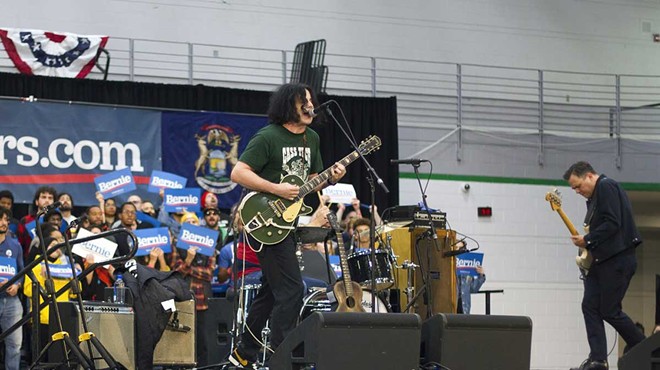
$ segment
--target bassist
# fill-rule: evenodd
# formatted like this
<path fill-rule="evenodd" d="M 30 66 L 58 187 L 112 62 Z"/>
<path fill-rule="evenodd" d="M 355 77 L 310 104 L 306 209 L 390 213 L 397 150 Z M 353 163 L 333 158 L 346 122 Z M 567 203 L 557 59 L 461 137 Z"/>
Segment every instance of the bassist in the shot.
<path fill-rule="evenodd" d="M 296 185 L 281 181 L 285 176 L 294 175 L 306 180 L 314 177 L 324 169 L 320 152 L 320 139 L 317 133 L 308 127 L 312 122 L 315 97 L 310 87 L 300 84 L 286 84 L 279 87 L 271 96 L 268 113 L 270 123 L 262 129 L 251 139 L 232 172 L 231 180 L 246 188 L 258 192 L 272 194 L 290 201 L 298 196 L 300 188 Z M 263 245 L 248 234 L 249 245 L 255 249 L 263 272 L 262 285 L 248 313 L 247 322 L 248 329 L 242 334 L 236 350 L 229 356 L 228 361 L 239 368 L 256 368 L 254 364 L 261 345 L 254 336 L 259 338 L 266 322 L 270 317 L 271 346 L 273 350 L 281 343 L 289 332 L 294 329 L 303 300 L 303 281 L 295 253 L 296 249 L 293 233 L 289 233 L 282 241 L 271 245 Z M 347 172 L 342 164 L 337 163 L 332 167 L 327 181 L 319 185 L 318 189 L 338 182 Z"/>
<path fill-rule="evenodd" d="M 584 280 L 584 291 L 582 308 L 590 349 L 589 356 L 578 369 L 583 370 L 608 370 L 607 355 L 607 346 L 604 321 L 610 324 L 622 337 L 631 348 L 644 339 L 644 335 L 636 328 L 633 322 L 622 310 L 622 302 L 631 279 L 635 272 L 637 264 L 634 249 L 642 242 L 633 219 L 632 208 L 627 195 L 617 182 L 603 175 L 598 175 L 589 163 L 580 161 L 574 164 L 566 171 L 563 177 L 575 192 L 587 199 L 587 214 L 584 221 L 590 231 L 585 235 L 572 235 L 571 239 L 577 247 L 586 248 L 593 256 L 593 263 Z"/>

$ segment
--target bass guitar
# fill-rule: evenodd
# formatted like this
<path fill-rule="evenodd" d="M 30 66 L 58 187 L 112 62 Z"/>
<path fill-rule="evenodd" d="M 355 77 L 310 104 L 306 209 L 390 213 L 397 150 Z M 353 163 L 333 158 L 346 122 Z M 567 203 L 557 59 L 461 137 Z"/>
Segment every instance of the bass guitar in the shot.
<path fill-rule="evenodd" d="M 300 213 L 304 215 L 311 213 L 312 209 L 303 203 L 304 197 L 330 178 L 332 168 L 328 168 L 305 183 L 298 175 L 287 175 L 281 181 L 299 186 L 299 194 L 292 200 L 283 199 L 273 194 L 257 192 L 251 192 L 244 197 L 239 207 L 240 217 L 244 224 L 244 229 L 255 239 L 265 245 L 277 244 L 286 238 L 289 233 L 296 228 L 293 225 Z M 342 165 L 347 166 L 362 155 L 366 155 L 380 148 L 381 142 L 380 138 L 372 135 L 363 141 L 357 149 L 339 161 Z"/>
<path fill-rule="evenodd" d="M 554 189 L 553 191 L 546 193 L 545 199 L 550 203 L 552 210 L 557 212 L 564 223 L 567 227 L 571 235 L 578 235 L 577 231 L 570 220 L 561 207 L 561 198 L 557 189 Z M 582 271 L 584 275 L 587 275 L 589 269 L 593 261 L 593 258 L 590 252 L 585 248 L 579 248 L 579 254 L 576 258 L 576 263 Z M 585 233 L 588 233 L 588 226 L 584 226 Z"/>
<path fill-rule="evenodd" d="M 338 223 L 336 215 L 332 212 L 328 212 L 327 218 L 332 228 L 336 234 L 340 259 L 340 263 L 343 277 L 341 281 L 337 281 L 333 287 L 333 291 L 338 304 L 336 312 L 366 312 L 362 305 L 362 291 L 360 285 L 356 282 L 352 281 L 347 261 L 346 253 L 343 242 L 342 231 Z"/>

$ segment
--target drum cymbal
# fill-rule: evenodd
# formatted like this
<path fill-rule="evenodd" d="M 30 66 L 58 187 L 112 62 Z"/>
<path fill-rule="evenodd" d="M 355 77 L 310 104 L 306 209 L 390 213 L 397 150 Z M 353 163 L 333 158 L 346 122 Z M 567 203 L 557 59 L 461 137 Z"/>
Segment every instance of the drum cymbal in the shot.
<path fill-rule="evenodd" d="M 413 222 L 411 221 L 398 221 L 396 222 L 390 222 L 376 227 L 376 232 L 379 233 L 386 233 L 399 229 L 404 228 L 411 224 Z"/>
<path fill-rule="evenodd" d="M 302 244 L 310 243 L 323 242 L 329 234 L 334 232 L 333 229 L 329 228 L 309 226 L 300 226 L 295 230 L 296 237 Z"/>

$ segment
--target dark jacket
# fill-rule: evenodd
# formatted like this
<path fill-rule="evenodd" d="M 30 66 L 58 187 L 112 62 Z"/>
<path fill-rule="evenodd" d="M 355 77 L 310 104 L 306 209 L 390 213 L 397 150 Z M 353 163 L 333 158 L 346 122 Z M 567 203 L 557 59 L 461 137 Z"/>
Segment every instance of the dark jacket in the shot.
<path fill-rule="evenodd" d="M 587 244 L 586 249 L 590 251 L 594 258 L 594 263 L 600 263 L 627 250 L 632 250 L 642 242 L 641 237 L 636 227 L 633 217 L 631 204 L 625 192 L 617 182 L 600 174 L 591 198 L 587 202 L 587 215 L 584 222 L 589 225 L 589 232 L 584 238 Z"/>
<path fill-rule="evenodd" d="M 148 370 L 153 368 L 153 356 L 155 348 L 164 331 L 170 316 L 170 312 L 164 311 L 161 302 L 171 299 L 182 301 L 192 299 L 188 285 L 178 272 L 161 272 L 142 265 L 136 264 L 137 271 L 124 273 L 124 279 L 134 298 L 133 306 L 135 311 L 136 336 L 137 370 Z"/>

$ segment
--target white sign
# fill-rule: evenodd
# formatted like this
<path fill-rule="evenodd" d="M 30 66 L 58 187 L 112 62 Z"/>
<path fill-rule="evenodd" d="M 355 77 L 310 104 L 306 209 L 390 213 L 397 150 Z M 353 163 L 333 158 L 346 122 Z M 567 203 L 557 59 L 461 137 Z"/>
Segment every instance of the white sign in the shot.
<path fill-rule="evenodd" d="M 94 258 L 94 263 L 103 262 L 113 258 L 114 255 L 117 248 L 117 244 L 105 238 L 100 238 L 82 243 L 76 244 L 71 248 L 73 253 L 84 258 L 91 254 Z M 77 239 L 96 235 L 85 229 L 80 229 L 77 235 Z"/>
<path fill-rule="evenodd" d="M 335 185 L 329 186 L 323 190 L 323 195 L 326 195 L 330 197 L 330 203 L 338 203 L 351 204 L 352 200 L 357 197 L 355 187 L 351 184 L 338 183 Z"/>

